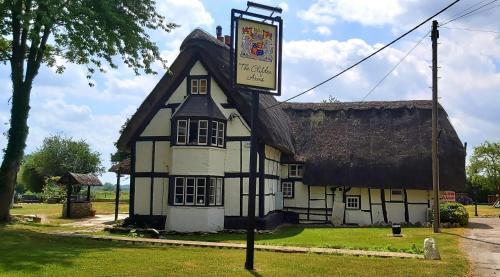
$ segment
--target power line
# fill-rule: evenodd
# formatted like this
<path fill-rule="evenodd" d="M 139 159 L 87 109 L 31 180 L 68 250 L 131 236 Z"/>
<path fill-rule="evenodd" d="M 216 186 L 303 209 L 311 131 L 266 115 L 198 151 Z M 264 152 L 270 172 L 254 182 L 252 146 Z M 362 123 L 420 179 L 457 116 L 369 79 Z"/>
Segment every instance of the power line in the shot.
<path fill-rule="evenodd" d="M 361 102 L 365 101 L 368 96 L 388 77 L 410 54 L 421 44 L 430 32 L 431 31 L 429 31 L 400 59 L 398 63 L 397 63 L 392 67 L 390 71 L 385 74 L 382 79 L 379 80 L 370 90 L 362 99 Z"/>
<path fill-rule="evenodd" d="M 448 9 L 460 1 L 461 0 L 455 0 L 455 1 L 420 23 L 405 33 L 401 35 L 392 41 L 381 48 L 350 66 L 340 72 L 329 78 L 300 93 L 294 96 L 289 98 L 282 102 L 279 102 L 264 109 L 265 110 L 269 109 L 282 104 L 282 103 L 287 102 L 296 98 L 324 84 L 330 81 L 348 71 L 367 60 L 398 41 L 414 31 L 420 27 Z"/>
<path fill-rule="evenodd" d="M 440 24 L 439 28 L 454 21 L 461 19 L 470 15 L 472 15 L 489 10 L 490 9 L 484 9 L 486 10 L 479 11 L 479 10 L 498 1 L 499 0 L 493 0 L 489 2 L 480 6 L 480 7 L 474 9 L 461 15 L 455 17 L 449 20 L 444 23 Z M 464 10 L 465 11 L 471 8 L 472 6 Z M 477 11 L 478 11 L 480 12 L 474 13 Z M 473 6 L 475 6 L 474 4 Z M 494 7 L 496 7 L 495 5 Z"/>
<path fill-rule="evenodd" d="M 500 31 L 488 30 L 475 29 L 465 28 L 449 27 L 442 26 L 441 28 L 457 30 L 462 30 L 475 32 L 479 32 L 494 33 L 500 34 Z"/>

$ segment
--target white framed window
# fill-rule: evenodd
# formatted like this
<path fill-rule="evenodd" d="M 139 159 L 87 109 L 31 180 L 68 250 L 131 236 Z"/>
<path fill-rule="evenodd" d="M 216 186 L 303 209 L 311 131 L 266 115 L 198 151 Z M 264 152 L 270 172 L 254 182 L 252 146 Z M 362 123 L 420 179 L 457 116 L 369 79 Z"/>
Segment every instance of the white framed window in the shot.
<path fill-rule="evenodd" d="M 216 205 L 222 205 L 223 201 L 223 179 L 221 178 L 217 178 L 216 193 Z"/>
<path fill-rule="evenodd" d="M 195 79 L 191 79 L 190 86 L 191 86 L 190 93 L 193 94 L 200 94 L 204 95 L 208 93 L 208 80 L 205 78 L 197 78 Z"/>
<path fill-rule="evenodd" d="M 188 121 L 186 120 L 178 120 L 177 123 L 177 144 L 186 144 L 187 142 Z"/>
<path fill-rule="evenodd" d="M 218 122 L 217 139 L 217 146 L 223 147 L 224 145 L 224 123 L 222 122 Z"/>
<path fill-rule="evenodd" d="M 208 121 L 206 120 L 200 120 L 198 124 L 198 144 L 201 145 L 206 145 L 208 141 Z"/>
<path fill-rule="evenodd" d="M 223 194 L 223 178 L 219 178 L 214 177 L 210 178 L 209 191 L 209 205 L 222 205 L 223 201 L 222 202 Z"/>
<path fill-rule="evenodd" d="M 217 130 L 218 126 L 218 122 L 216 121 L 212 121 L 211 138 L 211 145 L 217 145 L 217 134 L 218 134 Z"/>
<path fill-rule="evenodd" d="M 293 193 L 293 182 L 282 182 L 282 189 L 283 197 L 290 198 L 292 198 L 294 196 Z"/>
<path fill-rule="evenodd" d="M 174 204 L 179 205 L 185 204 L 184 203 L 184 178 L 182 177 L 177 177 L 175 178 L 174 197 Z"/>
<path fill-rule="evenodd" d="M 197 178 L 196 181 L 196 205 L 205 205 L 205 201 L 206 183 L 206 178 Z"/>
<path fill-rule="evenodd" d="M 346 196 L 346 209 L 360 209 L 360 196 Z"/>
<path fill-rule="evenodd" d="M 195 178 L 187 177 L 189 178 L 186 178 L 185 198 L 185 204 L 188 205 L 194 205 L 195 191 Z"/>
<path fill-rule="evenodd" d="M 303 175 L 303 165 L 295 164 L 290 164 L 289 167 L 289 177 L 302 177 Z"/>

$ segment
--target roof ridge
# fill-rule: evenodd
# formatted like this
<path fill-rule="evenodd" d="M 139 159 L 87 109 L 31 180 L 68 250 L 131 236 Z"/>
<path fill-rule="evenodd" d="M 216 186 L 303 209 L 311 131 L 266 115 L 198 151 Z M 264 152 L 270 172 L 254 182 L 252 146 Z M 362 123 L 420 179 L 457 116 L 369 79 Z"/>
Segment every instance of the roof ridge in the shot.
<path fill-rule="evenodd" d="M 222 47 L 229 49 L 230 47 L 223 42 L 219 40 L 215 37 L 213 36 L 207 31 L 201 28 L 197 27 L 190 34 L 186 36 L 181 44 L 180 49 L 181 51 L 187 48 L 192 43 L 196 41 L 205 41 L 209 42 L 214 43 L 219 46 Z"/>

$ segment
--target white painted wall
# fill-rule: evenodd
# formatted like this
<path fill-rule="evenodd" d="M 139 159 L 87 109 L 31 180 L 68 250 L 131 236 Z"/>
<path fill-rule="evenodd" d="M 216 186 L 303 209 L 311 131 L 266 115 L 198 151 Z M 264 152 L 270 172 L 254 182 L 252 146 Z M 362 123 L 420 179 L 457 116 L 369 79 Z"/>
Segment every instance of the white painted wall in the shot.
<path fill-rule="evenodd" d="M 150 178 L 135 178 L 135 187 L 134 210 L 134 214 L 143 215 L 150 215 L 150 196 L 151 182 Z"/>
<path fill-rule="evenodd" d="M 176 206 L 170 206 L 167 213 L 166 229 L 170 231 L 185 232 L 216 232 L 224 229 L 224 207 L 198 207 Z"/>
<path fill-rule="evenodd" d="M 225 162 L 225 149 L 205 146 L 171 146 L 172 158 L 171 175 L 205 175 L 224 176 Z"/>

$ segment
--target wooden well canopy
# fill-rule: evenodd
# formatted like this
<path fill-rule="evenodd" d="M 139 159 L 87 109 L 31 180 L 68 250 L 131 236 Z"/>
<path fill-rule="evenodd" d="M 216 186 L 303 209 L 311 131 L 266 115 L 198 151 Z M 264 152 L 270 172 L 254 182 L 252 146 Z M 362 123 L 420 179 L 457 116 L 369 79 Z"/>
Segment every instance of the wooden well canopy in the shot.
<path fill-rule="evenodd" d="M 94 174 L 91 173 L 85 174 L 69 172 L 69 171 L 63 175 L 57 182 L 57 183 L 61 185 L 82 186 L 102 186 L 102 184 L 98 177 Z"/>
<path fill-rule="evenodd" d="M 130 174 L 130 168 L 131 160 L 132 159 L 128 158 L 124 160 L 112 165 L 110 169 L 107 171 L 127 175 Z"/>

